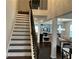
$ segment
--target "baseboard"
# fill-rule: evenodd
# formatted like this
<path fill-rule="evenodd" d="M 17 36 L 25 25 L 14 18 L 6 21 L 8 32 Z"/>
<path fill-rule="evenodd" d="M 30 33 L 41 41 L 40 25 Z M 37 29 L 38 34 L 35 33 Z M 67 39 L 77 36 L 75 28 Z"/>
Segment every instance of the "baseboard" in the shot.
<path fill-rule="evenodd" d="M 57 59 L 57 57 L 54 57 L 50 56 L 50 59 Z"/>
<path fill-rule="evenodd" d="M 57 59 L 55 58 L 50 58 L 53 59 Z"/>

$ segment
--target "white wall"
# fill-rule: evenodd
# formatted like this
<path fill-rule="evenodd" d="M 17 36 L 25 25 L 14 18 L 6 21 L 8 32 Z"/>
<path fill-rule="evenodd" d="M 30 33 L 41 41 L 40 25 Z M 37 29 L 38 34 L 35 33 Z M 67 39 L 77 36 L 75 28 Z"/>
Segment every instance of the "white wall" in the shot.
<path fill-rule="evenodd" d="M 8 44 L 10 40 L 11 32 L 12 26 L 15 19 L 17 7 L 17 0 L 6 0 L 6 33 L 7 31 L 6 38 L 6 50 L 8 48 Z"/>
<path fill-rule="evenodd" d="M 39 9 L 33 10 L 33 14 L 36 15 L 46 15 L 50 18 L 54 18 L 55 17 L 63 14 L 72 10 L 72 0 L 48 0 L 48 1 L 47 5 L 48 3 L 47 8 L 48 6 L 47 10 L 43 10 Z"/>
<path fill-rule="evenodd" d="M 71 11 L 72 7 L 72 0 L 48 0 L 48 15 L 51 19 L 52 18 L 56 16 L 61 15 L 64 13 Z"/>
<path fill-rule="evenodd" d="M 18 10 L 21 11 L 29 11 L 29 0 L 18 0 Z"/>
<path fill-rule="evenodd" d="M 37 9 L 33 9 L 33 15 L 40 15 L 43 16 L 41 15 L 46 16 L 48 15 L 48 10 L 43 10 Z"/>

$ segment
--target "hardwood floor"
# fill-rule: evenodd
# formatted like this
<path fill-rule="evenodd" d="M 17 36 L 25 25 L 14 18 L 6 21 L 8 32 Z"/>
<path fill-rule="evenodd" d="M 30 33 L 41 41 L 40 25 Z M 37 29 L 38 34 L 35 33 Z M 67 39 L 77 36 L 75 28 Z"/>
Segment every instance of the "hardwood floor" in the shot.
<path fill-rule="evenodd" d="M 51 49 L 49 48 L 52 46 L 48 45 L 40 44 L 39 57 L 39 59 L 50 59 L 50 53 Z"/>
<path fill-rule="evenodd" d="M 57 59 L 61 59 L 61 49 L 58 45 L 57 48 Z"/>
<path fill-rule="evenodd" d="M 45 45 L 41 43 L 40 46 L 39 55 L 39 59 L 52 59 L 50 58 L 51 50 L 51 45 L 49 44 L 45 44 Z M 57 59 L 61 59 L 61 54 L 60 47 L 57 47 L 57 53 L 56 51 L 57 55 Z"/>

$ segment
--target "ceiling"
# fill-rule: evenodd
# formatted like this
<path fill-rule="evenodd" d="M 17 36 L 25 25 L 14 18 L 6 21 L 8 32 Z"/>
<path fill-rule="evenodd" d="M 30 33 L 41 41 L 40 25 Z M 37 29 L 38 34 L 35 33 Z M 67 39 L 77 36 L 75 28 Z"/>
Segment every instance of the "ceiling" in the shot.
<path fill-rule="evenodd" d="M 72 12 L 68 13 L 67 13 L 58 17 L 59 18 L 61 18 L 72 19 Z"/>

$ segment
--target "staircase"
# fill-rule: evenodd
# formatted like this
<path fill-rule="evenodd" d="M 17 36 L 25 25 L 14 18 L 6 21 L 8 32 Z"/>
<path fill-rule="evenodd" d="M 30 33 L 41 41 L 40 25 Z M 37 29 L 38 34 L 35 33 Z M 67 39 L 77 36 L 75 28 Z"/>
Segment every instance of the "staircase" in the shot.
<path fill-rule="evenodd" d="M 8 50 L 7 59 L 32 59 L 31 50 L 31 46 L 30 33 L 30 27 L 29 14 L 17 14 L 15 23 L 14 24 L 13 28 L 12 32 L 13 30 L 12 34 L 11 39 Z"/>
<path fill-rule="evenodd" d="M 10 41 L 8 50 L 7 59 L 38 59 L 39 55 L 39 49 L 37 41 L 37 36 L 36 35 L 34 22 L 32 10 L 32 4 L 31 6 L 32 2 L 31 0 L 29 2 L 30 11 L 29 9 L 29 12 L 27 14 L 24 12 L 19 13 L 19 11 L 16 17 L 16 20 L 14 24 L 11 37 L 11 41 Z"/>

